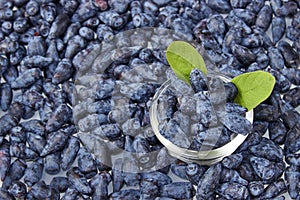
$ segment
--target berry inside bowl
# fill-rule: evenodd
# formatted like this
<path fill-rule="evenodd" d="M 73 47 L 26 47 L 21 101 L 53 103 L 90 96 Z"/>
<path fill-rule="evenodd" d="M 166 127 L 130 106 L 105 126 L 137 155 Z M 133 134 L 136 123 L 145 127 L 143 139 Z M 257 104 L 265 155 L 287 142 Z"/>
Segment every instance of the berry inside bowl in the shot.
<path fill-rule="evenodd" d="M 168 150 L 171 155 L 186 162 L 194 162 L 203 165 L 211 165 L 220 161 L 225 157 L 233 153 L 243 142 L 251 131 L 253 120 L 253 110 L 248 111 L 239 105 L 233 102 L 234 94 L 232 94 L 232 85 L 229 78 L 223 75 L 215 74 L 206 77 L 198 70 L 193 70 L 190 76 L 191 86 L 180 80 L 171 72 L 169 73 L 169 79 L 156 91 L 150 111 L 150 119 L 152 128 L 156 136 L 159 140 Z"/>

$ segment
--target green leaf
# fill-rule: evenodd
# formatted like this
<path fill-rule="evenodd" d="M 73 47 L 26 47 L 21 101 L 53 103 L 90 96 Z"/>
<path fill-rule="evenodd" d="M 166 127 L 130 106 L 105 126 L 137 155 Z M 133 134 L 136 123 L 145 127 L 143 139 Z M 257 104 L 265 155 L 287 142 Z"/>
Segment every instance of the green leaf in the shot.
<path fill-rule="evenodd" d="M 169 46 L 166 52 L 166 56 L 167 60 L 177 77 L 183 80 L 188 83 L 190 83 L 189 78 L 190 73 L 193 69 L 197 68 L 201 70 L 204 74 L 207 74 L 207 71 L 204 60 L 197 50 L 191 45 L 186 42 L 180 41 L 173 41 Z"/>
<path fill-rule="evenodd" d="M 232 79 L 232 81 L 238 89 L 238 94 L 236 98 L 235 97 L 235 102 L 246 108 L 250 110 L 254 108 L 269 97 L 274 87 L 275 83 L 275 79 L 270 73 L 262 71 L 254 71 L 256 72 L 251 72 L 242 74 Z"/>

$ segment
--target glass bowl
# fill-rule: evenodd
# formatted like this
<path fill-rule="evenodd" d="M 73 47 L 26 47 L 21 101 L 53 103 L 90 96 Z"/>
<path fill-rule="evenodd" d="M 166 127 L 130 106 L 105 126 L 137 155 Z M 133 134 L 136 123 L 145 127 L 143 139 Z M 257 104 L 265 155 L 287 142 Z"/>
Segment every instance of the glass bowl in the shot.
<path fill-rule="evenodd" d="M 210 150 L 200 151 L 192 150 L 180 147 L 176 145 L 167 139 L 160 133 L 159 128 L 159 122 L 158 101 L 160 97 L 166 90 L 171 88 L 171 82 L 172 81 L 168 80 L 163 83 L 154 96 L 152 104 L 150 110 L 150 120 L 152 128 L 155 134 L 158 139 L 167 149 L 170 155 L 188 163 L 194 162 L 203 165 L 211 165 L 216 163 L 220 161 L 225 157 L 230 155 L 241 145 L 248 135 L 236 134 L 231 140 L 231 141 L 220 147 Z M 253 123 L 253 110 L 249 110 L 245 115 L 246 119 Z M 223 75 L 217 74 L 217 78 L 219 78 L 224 82 L 229 82 L 231 79 Z"/>

